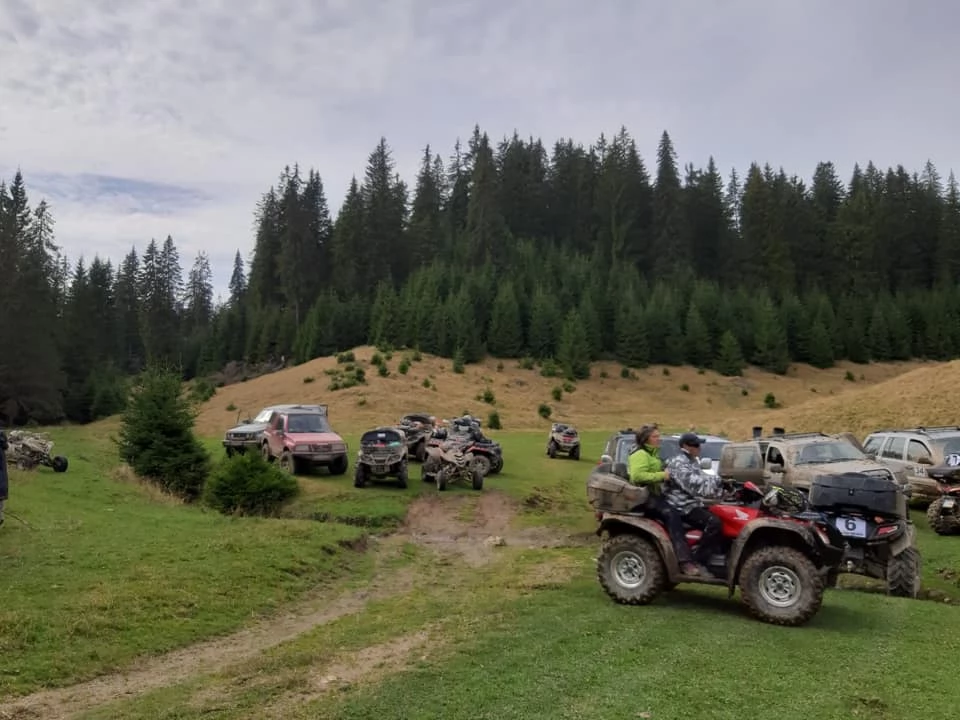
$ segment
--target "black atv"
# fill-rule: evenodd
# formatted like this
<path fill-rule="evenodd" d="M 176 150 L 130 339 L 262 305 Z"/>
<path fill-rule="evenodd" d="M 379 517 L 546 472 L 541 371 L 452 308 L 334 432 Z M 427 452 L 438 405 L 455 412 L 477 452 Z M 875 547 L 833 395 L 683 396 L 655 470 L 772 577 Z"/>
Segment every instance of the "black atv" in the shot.
<path fill-rule="evenodd" d="M 847 541 L 840 571 L 864 575 L 886 581 L 888 595 L 916 598 L 919 593 L 921 576 L 921 556 L 916 545 L 916 530 L 909 518 L 907 497 L 899 484 L 889 478 L 854 472 L 818 476 L 811 482 L 808 498 L 810 508 L 826 515 Z M 835 572 L 828 580 L 831 586 L 836 586 L 837 576 Z"/>
<path fill-rule="evenodd" d="M 355 468 L 354 486 L 361 489 L 372 480 L 381 481 L 393 476 L 400 488 L 406 488 L 408 484 L 408 467 L 406 437 L 402 430 L 392 427 L 378 427 L 364 433 L 360 440 L 360 448 Z"/>

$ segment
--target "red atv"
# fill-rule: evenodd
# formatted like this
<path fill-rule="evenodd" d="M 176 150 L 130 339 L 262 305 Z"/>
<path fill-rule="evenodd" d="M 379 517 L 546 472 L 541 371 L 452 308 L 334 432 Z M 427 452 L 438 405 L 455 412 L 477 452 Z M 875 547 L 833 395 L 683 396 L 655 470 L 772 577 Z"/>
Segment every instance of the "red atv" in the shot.
<path fill-rule="evenodd" d="M 936 480 L 941 495 L 928 506 L 926 514 L 930 526 L 938 535 L 947 535 L 960 534 L 960 454 L 952 454 L 947 456 L 945 464 L 927 469 L 926 474 Z"/>
<path fill-rule="evenodd" d="M 806 503 L 801 494 L 777 486 L 765 492 L 752 483 L 730 483 L 723 499 L 707 503 L 710 511 L 722 521 L 723 541 L 708 565 L 711 576 L 683 576 L 666 528 L 648 505 L 649 490 L 627 483 L 623 470 L 607 463 L 596 468 L 588 481 L 588 495 L 600 524 L 597 532 L 603 539 L 596 565 L 600 584 L 611 598 L 622 604 L 645 605 L 682 582 L 727 586 L 730 598 L 739 584 L 742 600 L 752 615 L 765 622 L 790 626 L 805 624 L 821 607 L 827 573 L 838 568 L 843 556 L 844 538 L 820 513 L 806 512 Z M 696 547 L 702 532 L 689 528 L 685 536 L 690 547 Z"/>

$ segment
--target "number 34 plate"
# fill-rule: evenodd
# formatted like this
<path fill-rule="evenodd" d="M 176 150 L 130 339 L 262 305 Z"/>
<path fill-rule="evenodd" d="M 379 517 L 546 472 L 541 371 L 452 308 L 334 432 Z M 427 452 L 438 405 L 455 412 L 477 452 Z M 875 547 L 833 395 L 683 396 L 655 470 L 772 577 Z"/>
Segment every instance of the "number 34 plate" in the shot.
<path fill-rule="evenodd" d="M 867 526 L 866 521 L 860 518 L 852 517 L 844 517 L 840 516 L 835 521 L 835 525 L 842 535 L 850 537 L 855 537 L 862 538 L 866 537 Z"/>
<path fill-rule="evenodd" d="M 941 506 L 946 509 L 953 508 L 956 504 L 956 498 L 945 498 Z"/>

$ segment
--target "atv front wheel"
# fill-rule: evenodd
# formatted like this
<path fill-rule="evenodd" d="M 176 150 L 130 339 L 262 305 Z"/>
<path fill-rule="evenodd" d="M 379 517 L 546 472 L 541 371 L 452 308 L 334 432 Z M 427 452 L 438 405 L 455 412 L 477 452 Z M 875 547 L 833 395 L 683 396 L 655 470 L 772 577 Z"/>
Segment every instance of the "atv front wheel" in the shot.
<path fill-rule="evenodd" d="M 887 594 L 891 596 L 915 598 L 919 595 L 921 580 L 921 557 L 917 549 L 913 547 L 907 547 L 903 552 L 889 559 L 886 571 Z"/>
<path fill-rule="evenodd" d="M 570 458 L 578 461 L 580 458 L 580 446 L 578 445 L 570 450 L 569 455 Z"/>
<path fill-rule="evenodd" d="M 366 466 L 359 464 L 355 467 L 354 488 L 361 488 L 365 487 L 366 481 Z"/>
<path fill-rule="evenodd" d="M 638 535 L 627 533 L 612 537 L 602 544 L 600 553 L 596 562 L 599 582 L 607 595 L 620 604 L 641 605 L 650 604 L 666 587 L 666 574 L 664 564 L 656 547 L 648 540 Z"/>
<path fill-rule="evenodd" d="M 66 457 L 62 456 L 54 456 L 51 462 L 51 466 L 54 472 L 60 473 L 65 472 L 68 468 L 68 461 Z"/>
<path fill-rule="evenodd" d="M 823 579 L 812 561 L 801 552 L 789 547 L 766 547 L 753 552 L 743 563 L 739 575 L 742 600 L 752 615 L 761 620 L 775 625 L 796 626 L 804 624 L 814 616 L 821 606 L 824 592 Z"/>
<path fill-rule="evenodd" d="M 482 490 L 484 481 L 484 476 L 475 468 L 472 473 L 472 488 L 478 491 Z"/>
<path fill-rule="evenodd" d="M 502 456 L 494 455 L 491 461 L 491 466 L 490 470 L 488 474 L 493 475 L 499 474 L 503 467 L 503 461 Z"/>
<path fill-rule="evenodd" d="M 474 466 L 484 477 L 490 472 L 492 465 L 490 458 L 482 454 L 474 455 Z"/>
<path fill-rule="evenodd" d="M 404 463 L 401 467 L 398 473 L 397 478 L 398 486 L 403 489 L 408 488 L 408 466 Z"/>
<path fill-rule="evenodd" d="M 448 475 L 446 468 L 443 468 L 437 472 L 435 478 L 438 491 L 445 491 L 447 487 Z"/>
<path fill-rule="evenodd" d="M 960 516 L 955 514 L 951 516 L 941 516 L 940 513 L 945 497 L 939 497 L 928 506 L 926 513 L 929 525 L 937 534 L 945 536 L 960 533 Z"/>
<path fill-rule="evenodd" d="M 547 447 L 547 455 L 553 460 L 556 456 L 557 450 L 557 446 L 556 441 L 550 440 Z"/>

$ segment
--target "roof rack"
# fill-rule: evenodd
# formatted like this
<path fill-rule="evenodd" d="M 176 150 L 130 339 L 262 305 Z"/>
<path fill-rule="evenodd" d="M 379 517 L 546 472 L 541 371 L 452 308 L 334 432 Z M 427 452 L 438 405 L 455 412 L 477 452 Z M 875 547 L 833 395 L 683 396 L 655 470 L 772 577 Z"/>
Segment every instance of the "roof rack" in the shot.
<path fill-rule="evenodd" d="M 949 432 L 960 432 L 960 426 L 953 425 L 951 426 L 919 426 L 911 428 L 891 428 L 873 431 L 875 433 L 886 433 L 901 432 L 905 433 L 909 432 L 930 434 L 928 433 Z"/>
<path fill-rule="evenodd" d="M 823 432 L 794 432 L 792 433 L 780 433 L 766 436 L 762 439 L 795 439 L 831 437 Z"/>

